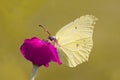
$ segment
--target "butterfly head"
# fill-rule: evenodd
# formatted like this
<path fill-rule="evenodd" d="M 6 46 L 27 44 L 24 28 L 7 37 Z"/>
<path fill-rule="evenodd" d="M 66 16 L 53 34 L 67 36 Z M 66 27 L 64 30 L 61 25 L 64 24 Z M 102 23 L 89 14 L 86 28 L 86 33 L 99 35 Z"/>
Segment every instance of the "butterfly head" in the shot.
<path fill-rule="evenodd" d="M 51 41 L 56 41 L 56 37 L 54 36 L 50 36 L 47 38 Z"/>
<path fill-rule="evenodd" d="M 44 26 L 40 25 L 39 26 L 39 27 L 43 28 L 44 31 L 48 33 L 48 41 L 55 46 L 58 45 L 58 42 L 55 36 L 51 36 L 51 34 Z"/>
<path fill-rule="evenodd" d="M 48 38 L 49 40 L 48 41 L 58 49 L 59 47 L 60 49 L 60 43 L 59 45 L 58 41 L 55 36 L 49 36 Z"/>

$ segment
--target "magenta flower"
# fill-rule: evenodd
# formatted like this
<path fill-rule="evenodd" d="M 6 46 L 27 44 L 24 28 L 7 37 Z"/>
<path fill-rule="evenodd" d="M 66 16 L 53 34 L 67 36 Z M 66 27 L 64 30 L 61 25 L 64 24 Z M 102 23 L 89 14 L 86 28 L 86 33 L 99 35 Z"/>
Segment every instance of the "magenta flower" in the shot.
<path fill-rule="evenodd" d="M 61 62 L 59 58 L 57 50 L 52 44 L 47 41 L 43 40 L 38 39 L 40 38 L 34 37 L 31 39 L 26 39 L 20 49 L 21 51 L 21 52 L 25 58 L 33 63 L 34 65 L 39 66 L 43 65 L 47 67 L 49 66 L 49 62 L 53 61 L 59 63 L 57 64 L 61 64 Z"/>
<path fill-rule="evenodd" d="M 39 38 L 35 37 L 31 38 L 33 39 L 25 39 L 24 43 L 23 44 L 20 49 L 21 51 L 21 52 L 25 58 L 33 63 L 33 68 L 30 80 L 34 80 L 36 74 L 39 67 L 40 66 L 44 65 L 44 66 L 48 67 L 49 66 L 49 62 L 53 61 L 59 63 L 57 64 L 61 64 L 61 62 L 58 55 L 57 49 L 49 42 L 44 40 L 40 40 Z"/>

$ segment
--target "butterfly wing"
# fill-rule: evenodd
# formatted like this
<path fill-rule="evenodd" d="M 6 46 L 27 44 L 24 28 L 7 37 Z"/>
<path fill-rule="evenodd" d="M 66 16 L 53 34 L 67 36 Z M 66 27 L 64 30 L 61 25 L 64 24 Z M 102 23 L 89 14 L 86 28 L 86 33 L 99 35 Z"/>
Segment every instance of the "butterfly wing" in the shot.
<path fill-rule="evenodd" d="M 70 23 L 62 28 L 57 32 L 56 37 L 58 41 L 58 44 L 60 44 L 60 55 L 63 63 L 67 64 L 70 67 L 74 67 L 83 62 L 88 60 L 90 52 L 91 52 L 91 48 L 93 47 L 93 43 L 92 38 L 95 21 L 97 20 L 97 18 L 91 15 L 84 15 L 86 16 L 82 16 L 74 21 Z"/>

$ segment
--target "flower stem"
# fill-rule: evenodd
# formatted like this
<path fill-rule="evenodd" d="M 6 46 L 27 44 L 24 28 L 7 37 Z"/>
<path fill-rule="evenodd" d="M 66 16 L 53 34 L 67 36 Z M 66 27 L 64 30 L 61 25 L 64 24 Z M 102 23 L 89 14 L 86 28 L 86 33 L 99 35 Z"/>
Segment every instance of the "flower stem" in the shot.
<path fill-rule="evenodd" d="M 31 76 L 30 80 L 35 80 L 36 74 L 38 70 L 39 67 L 35 65 L 33 65 L 32 73 Z"/>

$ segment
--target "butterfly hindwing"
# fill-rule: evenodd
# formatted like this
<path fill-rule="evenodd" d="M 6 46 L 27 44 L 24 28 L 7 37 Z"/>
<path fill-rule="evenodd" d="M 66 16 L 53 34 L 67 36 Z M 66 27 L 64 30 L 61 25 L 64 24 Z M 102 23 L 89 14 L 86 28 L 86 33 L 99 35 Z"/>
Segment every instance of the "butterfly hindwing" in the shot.
<path fill-rule="evenodd" d="M 91 49 L 93 45 L 92 39 L 90 38 L 83 38 L 85 39 L 78 40 L 74 42 L 70 43 L 67 44 L 62 46 L 61 49 L 62 50 L 64 51 L 67 56 L 68 57 L 66 57 L 68 61 L 68 65 L 71 67 L 74 67 L 83 62 L 88 60 L 90 52 L 91 52 Z"/>

